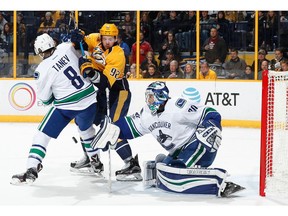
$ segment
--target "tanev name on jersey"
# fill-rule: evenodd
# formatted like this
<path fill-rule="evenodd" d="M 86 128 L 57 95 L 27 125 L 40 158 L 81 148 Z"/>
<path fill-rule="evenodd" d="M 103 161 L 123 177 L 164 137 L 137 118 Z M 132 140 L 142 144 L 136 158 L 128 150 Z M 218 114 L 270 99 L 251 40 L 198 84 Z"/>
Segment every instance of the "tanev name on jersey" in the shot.
<path fill-rule="evenodd" d="M 57 72 L 63 68 L 63 67 L 69 63 L 67 62 L 71 62 L 70 61 L 67 55 L 64 55 L 64 56 L 60 58 L 60 59 L 56 64 L 52 66 Z"/>

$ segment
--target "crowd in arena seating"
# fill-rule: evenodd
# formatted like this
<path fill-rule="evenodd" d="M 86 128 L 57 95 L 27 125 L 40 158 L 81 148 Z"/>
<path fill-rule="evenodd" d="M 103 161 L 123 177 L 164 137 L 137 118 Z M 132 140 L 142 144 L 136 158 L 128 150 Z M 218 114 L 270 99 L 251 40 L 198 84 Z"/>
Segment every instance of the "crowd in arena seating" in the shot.
<path fill-rule="evenodd" d="M 255 68 L 254 61 L 250 68 L 245 59 L 239 58 L 239 52 L 254 52 L 254 25 L 255 11 L 200 11 L 200 62 L 199 66 L 200 72 L 200 79 L 206 77 L 201 68 L 207 67 L 216 74 L 216 78 L 239 79 L 261 79 L 261 71 L 266 68 L 274 70 L 282 70 L 280 61 L 285 61 L 288 47 L 288 17 L 285 11 L 258 11 L 259 32 L 258 42 L 259 46 L 258 61 L 258 71 L 254 74 Z M 139 61 L 140 77 L 145 78 L 165 78 L 196 79 L 196 11 L 140 11 L 140 57 Z M 17 11 L 17 55 L 23 53 L 22 65 L 28 64 L 28 58 L 33 52 L 33 44 L 36 36 L 45 32 L 50 34 L 59 44 L 65 37 L 69 37 L 69 32 L 76 27 L 74 12 L 68 11 Z M 87 34 L 99 31 L 100 26 L 105 22 L 112 22 L 116 24 L 120 32 L 118 42 L 125 52 L 127 77 L 135 77 L 135 72 L 131 72 L 136 65 L 136 11 L 117 12 L 91 11 L 79 11 L 79 21 L 77 26 Z M 11 69 L 3 69 L 5 65 L 3 59 L 10 56 L 13 49 L 13 12 L 0 12 L 0 70 L 0 76 L 11 76 Z M 23 66 L 18 74 L 30 76 L 34 68 Z M 265 58 L 269 51 L 275 53 L 275 58 L 269 60 Z M 16 63 L 21 66 L 21 59 Z"/>

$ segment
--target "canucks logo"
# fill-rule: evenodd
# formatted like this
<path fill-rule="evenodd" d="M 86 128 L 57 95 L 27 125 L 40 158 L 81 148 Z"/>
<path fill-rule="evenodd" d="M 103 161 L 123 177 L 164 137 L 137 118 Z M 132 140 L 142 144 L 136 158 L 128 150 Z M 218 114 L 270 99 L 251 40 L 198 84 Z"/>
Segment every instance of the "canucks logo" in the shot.
<path fill-rule="evenodd" d="M 183 108 L 185 104 L 187 101 L 185 99 L 181 98 L 179 98 L 178 100 L 177 98 L 176 105 L 178 107 Z"/>
<path fill-rule="evenodd" d="M 163 148 L 167 150 L 167 151 L 173 148 L 175 145 L 172 143 L 168 145 L 163 144 L 167 141 L 169 141 L 169 143 L 172 139 L 172 137 L 170 135 L 166 134 L 164 134 L 160 129 L 159 131 L 159 136 L 157 136 L 157 140 Z"/>
<path fill-rule="evenodd" d="M 34 77 L 36 80 L 39 79 L 40 73 L 37 71 L 34 72 Z"/>
<path fill-rule="evenodd" d="M 164 134 L 160 129 L 159 131 L 159 136 L 157 136 L 157 141 L 161 143 L 163 143 L 167 141 L 168 140 L 172 140 L 172 137 L 170 135 L 166 134 Z"/>

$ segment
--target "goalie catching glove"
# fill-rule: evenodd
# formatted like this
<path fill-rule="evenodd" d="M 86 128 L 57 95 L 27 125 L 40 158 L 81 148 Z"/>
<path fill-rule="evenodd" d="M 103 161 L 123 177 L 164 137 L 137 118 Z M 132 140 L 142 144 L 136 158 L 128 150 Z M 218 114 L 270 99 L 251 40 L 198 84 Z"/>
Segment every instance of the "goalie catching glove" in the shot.
<path fill-rule="evenodd" d="M 115 149 L 120 132 L 120 128 L 112 123 L 111 124 L 111 119 L 107 116 L 105 116 L 104 120 L 101 122 L 100 129 L 97 133 L 95 137 L 92 141 L 90 145 L 94 149 L 98 148 L 103 149 L 107 147 L 108 144 L 110 148 Z"/>
<path fill-rule="evenodd" d="M 195 131 L 197 139 L 203 144 L 204 144 L 207 149 L 211 152 L 216 152 L 218 149 L 220 147 L 222 138 L 221 131 L 218 127 L 211 126 L 206 128 L 201 127 L 197 128 L 196 133 Z"/>
<path fill-rule="evenodd" d="M 92 61 L 93 61 L 92 57 L 88 56 L 81 56 L 79 59 L 79 66 L 81 75 L 85 78 L 87 77 L 92 81 L 90 82 L 96 83 L 100 82 L 100 78 L 99 71 L 94 68 L 93 65 Z"/>

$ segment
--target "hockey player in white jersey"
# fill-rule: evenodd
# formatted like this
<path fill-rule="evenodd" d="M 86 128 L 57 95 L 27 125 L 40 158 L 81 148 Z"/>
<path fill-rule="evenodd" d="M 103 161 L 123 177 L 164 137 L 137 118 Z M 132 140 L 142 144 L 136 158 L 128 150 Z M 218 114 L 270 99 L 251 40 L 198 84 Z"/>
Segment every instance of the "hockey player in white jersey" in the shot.
<path fill-rule="evenodd" d="M 233 193 L 243 190 L 244 188 L 231 182 L 226 182 L 227 171 L 219 168 L 209 168 L 213 162 L 215 158 L 222 139 L 221 115 L 214 109 L 181 97 L 172 99 L 169 96 L 169 90 L 164 82 L 157 81 L 150 84 L 146 90 L 145 95 L 147 105 L 138 113 L 121 118 L 113 124 L 107 124 L 107 132 L 98 133 L 90 145 L 96 149 L 98 148 L 107 149 L 107 143 L 112 143 L 112 148 L 116 145 L 115 132 L 122 139 L 133 139 L 148 134 L 152 134 L 162 147 L 168 151 L 168 155 L 157 155 L 156 161 L 149 161 L 145 163 L 144 172 L 144 184 L 147 186 L 156 186 L 161 189 L 174 192 L 194 194 L 213 194 L 222 197 L 226 197 Z"/>
<path fill-rule="evenodd" d="M 96 90 L 93 85 L 88 79 L 84 79 L 80 74 L 78 62 L 79 56 L 71 43 L 62 43 L 56 47 L 53 39 L 48 34 L 44 33 L 36 38 L 34 45 L 35 53 L 39 55 L 43 60 L 35 70 L 35 75 L 37 90 L 37 97 L 46 105 L 53 103 L 53 105 L 45 116 L 40 124 L 32 142 L 27 162 L 27 171 L 21 174 L 13 175 L 11 184 L 32 183 L 38 178 L 38 174 L 42 168 L 42 162 L 46 154 L 46 150 L 52 137 L 56 139 L 69 122 L 74 119 L 78 129 L 80 137 L 82 138 L 88 153 L 91 160 L 91 164 L 98 166 L 98 159 L 97 150 L 93 150 L 90 145 L 91 141 L 95 135 L 95 130 L 93 127 L 94 114 L 96 113 Z"/>

